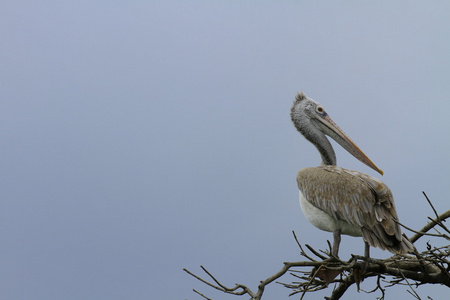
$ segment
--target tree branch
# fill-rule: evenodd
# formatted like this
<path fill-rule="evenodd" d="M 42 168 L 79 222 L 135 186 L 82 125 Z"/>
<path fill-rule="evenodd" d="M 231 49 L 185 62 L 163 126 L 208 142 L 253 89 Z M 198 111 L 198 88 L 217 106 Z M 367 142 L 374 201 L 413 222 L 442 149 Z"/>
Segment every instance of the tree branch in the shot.
<path fill-rule="evenodd" d="M 416 251 L 413 255 L 395 255 L 386 259 L 377 259 L 354 255 L 346 262 L 329 255 L 330 251 L 316 250 L 307 244 L 304 244 L 311 254 L 305 251 L 294 232 L 294 238 L 300 250 L 300 255 L 306 258 L 306 261 L 292 262 L 284 262 L 280 270 L 259 283 L 256 293 L 243 284 L 236 284 L 232 287 L 228 287 L 221 283 L 205 268 L 201 266 L 202 270 L 209 276 L 212 282 L 206 280 L 184 268 L 183 270 L 198 280 L 215 289 L 231 295 L 249 295 L 252 300 L 260 300 L 266 287 L 289 272 L 296 278 L 297 282 L 287 283 L 276 282 L 293 291 L 290 295 L 301 293 L 301 299 L 309 292 L 313 292 L 327 288 L 331 284 L 336 284 L 330 296 L 324 299 L 336 300 L 341 298 L 351 285 L 356 283 L 359 291 L 359 283 L 367 278 L 377 276 L 376 286 L 373 290 L 365 293 L 371 293 L 378 290 L 382 293 L 380 299 L 384 299 L 386 288 L 400 284 L 410 287 L 408 291 L 414 298 L 421 299 L 414 289 L 413 285 L 417 287 L 424 284 L 439 284 L 450 287 L 450 245 L 439 247 L 434 247 L 427 243 L 427 250 L 420 252 Z M 423 193 L 433 210 L 436 216 L 420 230 L 416 231 L 401 224 L 404 228 L 416 233 L 409 240 L 414 244 L 421 236 L 426 235 L 449 240 L 449 236 L 445 234 L 432 234 L 427 232 L 437 225 L 446 231 L 450 233 L 443 223 L 450 215 L 450 210 L 438 215 L 427 195 Z M 210 300 L 207 296 L 195 290 L 193 291 L 205 299 Z M 383 288 L 381 281 L 387 284 Z M 328 257 L 321 254 L 320 252 L 325 253 Z"/>
<path fill-rule="evenodd" d="M 447 211 L 443 213 L 433 220 L 425 225 L 423 228 L 418 231 L 415 231 L 408 228 L 404 226 L 402 226 L 409 230 L 417 233 L 411 237 L 410 240 L 414 244 L 418 239 L 424 235 L 426 235 L 428 231 L 444 220 L 450 217 L 450 210 L 447 210 Z M 443 237 L 447 239 L 449 239 L 449 237 L 445 235 L 432 235 L 434 236 Z"/>

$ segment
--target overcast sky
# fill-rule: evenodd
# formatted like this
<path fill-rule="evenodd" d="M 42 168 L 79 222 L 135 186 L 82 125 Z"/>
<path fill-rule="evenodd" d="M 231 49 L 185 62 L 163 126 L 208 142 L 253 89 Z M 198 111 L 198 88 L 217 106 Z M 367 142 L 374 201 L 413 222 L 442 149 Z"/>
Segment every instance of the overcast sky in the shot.
<path fill-rule="evenodd" d="M 259 282 L 279 270 L 283 262 L 302 260 L 291 232 L 295 229 L 300 241 L 325 250 L 332 236 L 311 226 L 301 213 L 295 177 L 300 168 L 319 165 L 321 159 L 315 148 L 296 132 L 288 114 L 297 90 L 321 103 L 335 121 L 386 174 L 381 179 L 392 189 L 402 223 L 419 230 L 433 213 L 421 193 L 425 190 L 439 213 L 449 209 L 450 155 L 450 2 L 439 1 L 2 1 L 0 8 L 0 139 L 1 143 L 0 218 L 0 299 L 202 299 L 191 290 L 195 288 L 215 299 L 234 299 L 200 283 L 182 271 L 184 267 L 201 274 L 201 264 L 226 284 L 243 283 L 255 290 Z M 334 143 L 339 166 L 379 176 Z M 351 253 L 364 254 L 362 238 L 342 237 L 341 258 L 348 259 Z M 449 290 L 435 286 L 417 289 L 419 296 L 442 300 Z M 287 299 L 289 291 L 274 283 L 266 289 L 267 299 Z M 388 299 L 411 297 L 403 287 L 388 291 Z M 348 294 L 361 299 L 373 299 L 381 294 L 357 293 L 354 286 Z M 376 284 L 368 279 L 361 288 L 371 291 Z M 389 257 L 387 252 L 372 250 L 372 257 Z M 323 293 L 305 298 L 318 299 L 331 293 L 331 287 Z M 425 239 L 416 246 L 423 250 Z M 288 275 L 280 281 L 291 282 Z"/>

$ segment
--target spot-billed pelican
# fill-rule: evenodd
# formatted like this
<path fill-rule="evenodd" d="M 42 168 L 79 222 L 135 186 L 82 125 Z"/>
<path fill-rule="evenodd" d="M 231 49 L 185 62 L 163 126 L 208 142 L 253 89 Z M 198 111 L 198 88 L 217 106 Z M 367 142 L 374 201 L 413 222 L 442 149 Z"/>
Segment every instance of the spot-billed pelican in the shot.
<path fill-rule="evenodd" d="M 291 118 L 297 130 L 309 141 L 315 145 L 321 156 L 322 162 L 320 166 L 301 169 L 297 176 L 297 182 L 300 193 L 300 205 L 305 216 L 316 228 L 333 233 L 332 255 L 338 257 L 339 246 L 342 234 L 353 236 L 362 236 L 365 243 L 365 256 L 369 258 L 369 247 L 373 246 L 396 253 L 404 253 L 412 251 L 414 247 L 408 239 L 402 236 L 392 194 L 389 188 L 381 181 L 373 177 L 357 171 L 352 171 L 336 166 L 336 158 L 335 153 L 326 135 L 332 138 L 357 159 L 382 175 L 384 174 L 332 120 L 321 105 L 300 92 L 295 98 L 291 111 Z"/>

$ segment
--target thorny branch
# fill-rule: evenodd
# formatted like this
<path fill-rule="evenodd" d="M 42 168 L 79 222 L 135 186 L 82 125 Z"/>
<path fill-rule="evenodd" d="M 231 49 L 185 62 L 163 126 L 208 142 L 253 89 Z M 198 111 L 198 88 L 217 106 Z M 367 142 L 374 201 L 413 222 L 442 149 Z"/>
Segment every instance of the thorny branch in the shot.
<path fill-rule="evenodd" d="M 354 255 L 346 262 L 329 255 L 330 251 L 317 251 L 310 246 L 305 244 L 311 255 L 306 252 L 294 233 L 296 243 L 300 249 L 300 255 L 304 257 L 307 261 L 293 262 L 284 262 L 282 268 L 271 276 L 261 281 L 255 292 L 243 284 L 236 284 L 232 287 L 228 287 L 219 282 L 207 269 L 201 266 L 202 270 L 209 276 L 210 280 L 206 280 L 184 268 L 183 270 L 198 280 L 215 289 L 231 295 L 249 295 L 251 300 L 258 300 L 262 298 L 266 286 L 289 272 L 297 281 L 290 283 L 278 283 L 291 290 L 290 295 L 300 294 L 302 300 L 306 294 L 328 288 L 329 284 L 334 284 L 334 288 L 330 296 L 324 299 L 333 300 L 340 299 L 351 285 L 356 283 L 358 291 L 360 282 L 369 277 L 377 277 L 375 289 L 365 293 L 372 293 L 378 290 L 381 294 L 380 299 L 384 299 L 387 288 L 398 284 L 407 286 L 410 294 L 417 299 L 421 299 L 413 287 L 417 287 L 424 284 L 439 284 L 450 287 L 450 245 L 439 247 L 434 247 L 427 242 L 427 250 L 409 255 L 395 255 L 386 259 L 377 259 Z M 450 240 L 450 232 L 443 223 L 450 217 L 450 210 L 438 215 L 427 195 L 423 193 L 428 202 L 432 208 L 436 218 L 430 220 L 422 229 L 415 231 L 401 224 L 405 228 L 415 233 L 409 240 L 413 243 L 423 236 L 426 235 Z M 196 290 L 193 291 L 207 300 L 211 299 Z M 435 227 L 441 228 L 447 233 L 440 233 Z M 437 234 L 427 233 L 432 229 L 436 230 Z M 304 270 L 309 267 L 313 269 Z"/>

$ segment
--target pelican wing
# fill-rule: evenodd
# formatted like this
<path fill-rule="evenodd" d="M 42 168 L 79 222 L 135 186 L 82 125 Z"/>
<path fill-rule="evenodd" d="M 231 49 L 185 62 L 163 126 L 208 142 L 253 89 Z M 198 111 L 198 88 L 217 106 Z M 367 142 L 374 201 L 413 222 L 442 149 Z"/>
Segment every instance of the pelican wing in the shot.
<path fill-rule="evenodd" d="M 412 249 L 412 245 L 406 239 L 402 239 L 401 230 L 397 222 L 398 219 L 392 194 L 389 188 L 381 181 L 369 175 L 335 166 L 320 166 L 315 168 L 306 168 L 299 171 L 297 178 L 298 187 L 308 202 L 312 204 L 337 220 L 361 227 L 363 239 L 370 245 L 395 252 L 405 252 Z"/>

